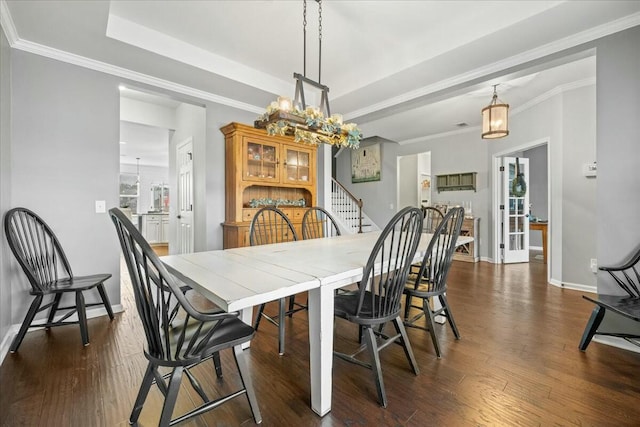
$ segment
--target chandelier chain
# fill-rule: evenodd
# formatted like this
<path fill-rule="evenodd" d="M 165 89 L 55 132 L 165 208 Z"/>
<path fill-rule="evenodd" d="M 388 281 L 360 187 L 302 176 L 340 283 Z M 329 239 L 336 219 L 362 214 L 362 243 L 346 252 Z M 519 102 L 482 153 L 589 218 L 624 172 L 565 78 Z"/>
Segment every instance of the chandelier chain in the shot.
<path fill-rule="evenodd" d="M 319 20 L 318 18 L 319 24 L 319 50 L 318 79 L 318 83 L 321 83 L 321 72 L 322 50 L 322 0 L 317 0 L 319 9 Z"/>
<path fill-rule="evenodd" d="M 306 31 L 307 21 L 306 17 L 307 13 L 307 1 L 305 0 L 303 2 L 303 76 L 307 77 L 306 76 Z"/>

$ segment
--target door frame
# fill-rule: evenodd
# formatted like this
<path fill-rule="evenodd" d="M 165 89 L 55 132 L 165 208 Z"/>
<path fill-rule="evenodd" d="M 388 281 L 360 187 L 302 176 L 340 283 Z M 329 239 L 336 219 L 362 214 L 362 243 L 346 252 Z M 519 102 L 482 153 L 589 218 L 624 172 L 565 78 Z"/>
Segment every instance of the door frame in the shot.
<path fill-rule="evenodd" d="M 493 183 L 492 188 L 492 199 L 491 204 L 492 208 L 493 242 L 491 253 L 495 264 L 503 264 L 499 246 L 501 239 L 501 233 L 500 226 L 502 217 L 499 207 L 502 188 L 499 168 L 501 165 L 501 158 L 517 152 L 528 150 L 539 146 L 546 145 L 547 149 L 547 218 L 551 220 L 551 190 L 552 184 L 551 159 L 549 146 L 552 138 L 546 137 L 504 149 L 492 154 L 492 158 L 491 162 L 492 170 L 491 174 Z M 552 269 L 552 247 L 551 243 L 552 239 L 553 228 L 562 224 L 554 224 L 549 220 L 547 244 L 547 282 L 549 282 Z"/>

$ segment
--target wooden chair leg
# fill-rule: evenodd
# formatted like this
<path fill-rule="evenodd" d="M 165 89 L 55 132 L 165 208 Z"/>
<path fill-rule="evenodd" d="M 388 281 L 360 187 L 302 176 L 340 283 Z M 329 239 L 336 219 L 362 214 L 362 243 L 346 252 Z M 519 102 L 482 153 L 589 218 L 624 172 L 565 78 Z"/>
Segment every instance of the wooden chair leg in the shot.
<path fill-rule="evenodd" d="M 587 348 L 592 339 L 601 323 L 604 317 L 606 310 L 602 307 L 597 304 L 593 310 L 585 329 L 579 345 L 579 349 L 584 352 Z"/>
<path fill-rule="evenodd" d="M 53 304 L 51 308 L 48 316 L 47 323 L 52 323 L 58 308 L 62 295 L 61 293 L 57 293 L 56 295 L 55 293 Z M 50 329 L 50 327 L 46 327 L 46 329 Z"/>
<path fill-rule="evenodd" d="M 415 375 L 419 375 L 419 369 L 409 341 L 407 333 L 402 320 L 399 316 L 393 320 L 393 323 L 397 333 L 401 334 L 402 346 L 406 356 Z"/>
<path fill-rule="evenodd" d="M 427 324 L 434 347 L 437 357 L 441 359 L 441 353 L 439 344 L 438 339 L 435 332 L 435 322 L 433 314 L 429 305 L 429 299 L 424 297 L 423 302 L 423 311 L 424 311 Z"/>
<path fill-rule="evenodd" d="M 153 370 L 154 368 L 151 363 L 149 363 L 145 372 L 142 383 L 140 387 L 132 412 L 129 419 L 129 424 L 136 424 L 145 401 L 150 389 L 153 382 L 154 377 Z"/>
<path fill-rule="evenodd" d="M 288 315 L 291 319 L 292 318 L 295 305 L 295 295 L 293 295 L 289 297 L 289 300 Z"/>
<path fill-rule="evenodd" d="M 444 294 L 439 296 L 440 301 L 443 308 L 444 307 L 445 308 L 446 316 L 448 322 L 454 333 L 455 338 L 459 340 L 460 338 L 460 334 L 456 324 L 446 297 Z"/>
<path fill-rule="evenodd" d="M 213 361 L 216 373 L 217 378 L 222 378 L 223 376 L 222 371 L 222 367 L 220 358 L 220 354 L 221 353 L 217 352 L 213 354 Z"/>
<path fill-rule="evenodd" d="M 82 340 L 84 346 L 89 345 L 89 339 L 87 321 L 86 314 L 86 310 L 84 297 L 82 291 L 78 291 L 76 294 L 76 307 Z"/>
<path fill-rule="evenodd" d="M 244 353 L 241 345 L 233 347 L 234 358 L 239 371 L 241 381 L 245 390 L 254 419 L 256 424 L 260 424 L 262 420 L 261 415 L 252 382 L 249 370 L 246 364 Z"/>
<path fill-rule="evenodd" d="M 261 304 L 258 311 L 255 322 L 254 328 L 257 332 L 264 310 L 266 304 Z"/>
<path fill-rule="evenodd" d="M 173 368 L 169 381 L 168 387 L 163 406 L 159 426 L 164 427 L 168 427 L 170 424 L 171 418 L 177 399 L 184 368 L 185 367 L 180 366 Z"/>
<path fill-rule="evenodd" d="M 10 348 L 10 353 L 15 353 L 18 349 L 26 334 L 32 321 L 37 313 L 40 306 L 42 302 L 43 296 L 41 295 L 36 295 L 34 300 L 31 305 L 23 322 L 18 333 L 14 339 Z"/>
<path fill-rule="evenodd" d="M 111 320 L 113 320 L 114 316 L 111 304 L 107 294 L 104 288 L 104 286 L 101 282 L 97 287 L 99 293 L 106 310 Z"/>
<path fill-rule="evenodd" d="M 387 402 L 379 355 L 374 330 L 370 327 L 364 327 L 364 337 L 367 348 L 369 351 L 371 363 L 371 369 L 373 374 L 373 378 L 376 386 L 380 405 L 383 407 L 387 407 Z"/>
<path fill-rule="evenodd" d="M 411 307 L 412 297 L 412 296 L 407 294 L 405 299 L 404 316 L 404 320 L 407 321 L 409 320 L 409 315 Z"/>

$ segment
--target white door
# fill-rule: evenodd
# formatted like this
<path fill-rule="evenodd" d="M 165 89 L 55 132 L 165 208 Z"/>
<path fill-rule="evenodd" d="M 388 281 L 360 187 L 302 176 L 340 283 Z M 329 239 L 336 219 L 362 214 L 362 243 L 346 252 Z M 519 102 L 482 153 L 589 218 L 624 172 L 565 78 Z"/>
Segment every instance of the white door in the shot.
<path fill-rule="evenodd" d="M 529 262 L 529 193 L 526 186 L 529 181 L 529 163 L 527 158 L 503 157 L 501 171 L 503 190 L 501 209 L 502 213 L 502 231 L 503 263 Z"/>
<path fill-rule="evenodd" d="M 193 225 L 193 147 L 192 138 L 189 138 L 177 146 L 177 160 L 178 182 L 177 189 L 178 194 L 177 237 L 177 249 L 176 253 L 180 254 L 185 253 L 190 253 L 194 251 Z"/>

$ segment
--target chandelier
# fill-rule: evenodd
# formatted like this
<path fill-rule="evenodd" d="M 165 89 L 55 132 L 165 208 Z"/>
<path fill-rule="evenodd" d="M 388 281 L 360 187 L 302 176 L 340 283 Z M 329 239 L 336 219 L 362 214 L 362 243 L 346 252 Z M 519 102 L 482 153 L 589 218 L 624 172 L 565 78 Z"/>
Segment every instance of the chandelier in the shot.
<path fill-rule="evenodd" d="M 268 135 L 293 135 L 296 142 L 312 145 L 323 143 L 355 149 L 359 147 L 362 133 L 355 123 L 344 123 L 341 114 L 331 114 L 328 96 L 329 88 L 321 83 L 322 17 L 322 0 L 314 0 L 318 3 L 319 17 L 319 38 L 318 81 L 314 81 L 306 77 L 306 24 L 307 1 L 303 0 L 303 74 L 293 73 L 296 84 L 294 101 L 284 96 L 279 97 L 266 108 L 266 112 L 253 123 L 256 128 L 266 128 Z M 321 94 L 320 107 L 308 106 L 306 102 L 303 83 L 319 89 Z"/>
<path fill-rule="evenodd" d="M 508 125 L 508 115 L 509 105 L 504 103 L 498 99 L 496 89 L 497 85 L 493 85 L 494 89 L 492 101 L 488 106 L 482 109 L 482 139 L 495 139 L 504 137 L 509 134 Z"/>

